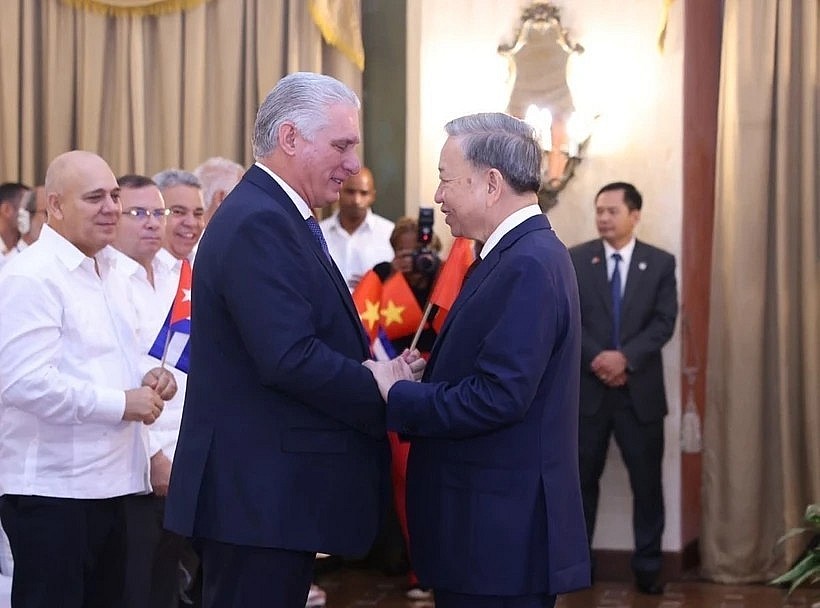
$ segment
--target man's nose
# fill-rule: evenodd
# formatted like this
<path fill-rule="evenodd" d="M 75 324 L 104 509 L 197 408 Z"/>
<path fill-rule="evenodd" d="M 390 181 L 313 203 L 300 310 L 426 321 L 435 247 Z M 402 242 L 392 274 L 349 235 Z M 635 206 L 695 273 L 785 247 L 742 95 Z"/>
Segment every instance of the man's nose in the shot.
<path fill-rule="evenodd" d="M 118 199 L 113 198 L 110 194 L 105 196 L 103 203 L 102 209 L 104 213 L 117 213 L 121 212 L 121 204 Z"/>
<path fill-rule="evenodd" d="M 342 165 L 344 169 L 352 175 L 359 173 L 361 167 L 361 163 L 355 153 L 351 153 L 348 157 L 344 159 Z"/>
<path fill-rule="evenodd" d="M 438 186 L 434 195 L 434 202 L 438 204 L 442 204 L 443 203 L 443 199 L 441 191 L 441 186 Z"/>

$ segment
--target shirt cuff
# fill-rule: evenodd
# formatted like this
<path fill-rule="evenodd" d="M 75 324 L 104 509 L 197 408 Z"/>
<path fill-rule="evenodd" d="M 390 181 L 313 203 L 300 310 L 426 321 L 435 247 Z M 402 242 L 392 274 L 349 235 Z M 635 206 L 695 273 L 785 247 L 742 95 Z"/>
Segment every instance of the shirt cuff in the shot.
<path fill-rule="evenodd" d="M 111 388 L 101 388 L 99 387 L 95 389 L 97 405 L 88 419 L 93 421 L 110 424 L 117 424 L 122 422 L 125 411 L 125 406 L 126 402 L 125 391 Z"/>

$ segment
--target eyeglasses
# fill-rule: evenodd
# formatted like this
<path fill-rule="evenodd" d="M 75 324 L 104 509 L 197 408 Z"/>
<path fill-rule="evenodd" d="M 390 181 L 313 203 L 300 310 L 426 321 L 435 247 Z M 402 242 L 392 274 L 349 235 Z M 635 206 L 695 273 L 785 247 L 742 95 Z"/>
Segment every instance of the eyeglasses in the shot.
<path fill-rule="evenodd" d="M 122 212 L 122 215 L 129 215 L 135 218 L 145 219 L 149 216 L 153 216 L 156 219 L 163 219 L 171 214 L 171 209 L 165 208 L 159 208 L 150 210 L 143 208 L 135 207 L 137 208 L 131 208 Z"/>

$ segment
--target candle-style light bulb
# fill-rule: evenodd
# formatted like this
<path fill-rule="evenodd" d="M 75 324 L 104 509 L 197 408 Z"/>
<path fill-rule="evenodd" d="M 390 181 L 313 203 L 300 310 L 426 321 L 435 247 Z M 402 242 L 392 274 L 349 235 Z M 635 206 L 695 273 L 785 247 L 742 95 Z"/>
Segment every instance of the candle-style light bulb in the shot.
<path fill-rule="evenodd" d="M 534 104 L 530 104 L 527 109 L 525 115 L 524 120 L 535 129 L 540 144 L 543 150 L 550 151 L 552 146 L 551 128 L 552 118 L 550 111 L 545 108 L 540 108 Z"/>

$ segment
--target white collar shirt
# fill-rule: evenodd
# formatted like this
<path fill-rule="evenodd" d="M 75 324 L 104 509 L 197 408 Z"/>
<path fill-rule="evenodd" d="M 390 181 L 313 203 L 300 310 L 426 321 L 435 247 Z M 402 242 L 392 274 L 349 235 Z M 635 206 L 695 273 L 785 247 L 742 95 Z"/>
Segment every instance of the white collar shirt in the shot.
<path fill-rule="evenodd" d="M 46 225 L 38 241 L 8 263 L 0 274 L 0 398 L 0 493 L 88 499 L 106 498 L 150 491 L 144 424 L 124 421 L 125 391 L 140 386 L 139 340 L 129 285 L 111 269 L 105 255 L 88 258 L 63 237 Z"/>
<path fill-rule="evenodd" d="M 619 273 L 621 277 L 621 295 L 623 296 L 627 282 L 630 265 L 636 242 L 636 239 L 633 237 L 628 244 L 619 250 L 614 249 L 608 242 L 603 241 L 604 248 L 607 264 L 607 277 L 610 282 L 615 266 L 615 261 L 612 256 L 616 253 L 620 254 L 622 259 L 619 265 Z"/>
<path fill-rule="evenodd" d="M 15 245 L 7 249 L 2 239 L 0 239 L 0 269 L 7 262 L 17 254 L 23 251 L 28 245 L 21 237 Z"/>
<path fill-rule="evenodd" d="M 295 190 L 277 174 L 270 169 L 270 168 L 259 162 L 256 162 L 255 165 L 270 175 L 285 192 L 297 209 L 304 220 L 306 220 L 313 215 L 309 206 Z"/>
<path fill-rule="evenodd" d="M 389 239 L 394 228 L 394 223 L 368 210 L 365 220 L 351 235 L 340 223 L 338 211 L 319 223 L 327 243 L 329 251 L 351 291 L 355 288 L 362 276 L 379 263 L 392 261 L 395 255 Z"/>
<path fill-rule="evenodd" d="M 538 205 L 534 204 L 520 209 L 512 213 L 499 224 L 486 240 L 480 252 L 480 258 L 485 259 L 490 252 L 500 241 L 506 234 L 528 219 L 543 214 Z"/>

